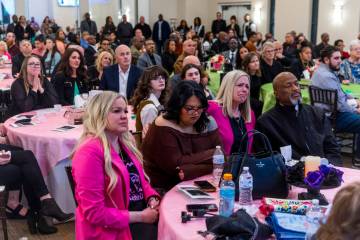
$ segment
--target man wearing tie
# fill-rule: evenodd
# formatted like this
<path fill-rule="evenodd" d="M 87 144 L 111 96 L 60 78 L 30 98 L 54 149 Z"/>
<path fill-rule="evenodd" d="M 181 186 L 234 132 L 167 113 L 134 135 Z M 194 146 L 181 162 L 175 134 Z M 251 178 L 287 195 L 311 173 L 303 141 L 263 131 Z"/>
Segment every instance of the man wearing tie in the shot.
<path fill-rule="evenodd" d="M 132 56 L 129 47 L 125 45 L 119 45 L 115 51 L 115 55 L 117 62 L 117 64 L 112 65 L 104 69 L 103 75 L 100 84 L 100 90 L 109 90 L 117 92 L 129 99 L 131 98 L 137 85 L 137 83 L 142 73 L 140 69 L 134 65 L 131 65 Z"/>
<path fill-rule="evenodd" d="M 227 63 L 230 64 L 231 64 L 233 70 L 236 66 L 236 61 L 238 50 L 239 45 L 238 41 L 236 37 L 232 37 L 232 39 L 231 37 L 228 43 L 229 49 L 229 50 L 223 52 L 222 54 L 225 58 Z"/>

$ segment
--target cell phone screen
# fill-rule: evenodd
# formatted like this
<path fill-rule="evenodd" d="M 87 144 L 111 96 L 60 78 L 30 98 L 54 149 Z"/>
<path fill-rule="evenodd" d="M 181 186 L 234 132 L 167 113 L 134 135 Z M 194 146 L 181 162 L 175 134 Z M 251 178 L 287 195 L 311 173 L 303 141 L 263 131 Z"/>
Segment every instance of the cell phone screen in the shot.
<path fill-rule="evenodd" d="M 188 204 L 186 205 L 187 211 L 191 212 L 197 210 L 215 211 L 219 210 L 218 209 L 216 204 Z"/>
<path fill-rule="evenodd" d="M 31 122 L 22 122 L 18 123 L 18 124 L 26 126 L 29 125 L 35 125 Z"/>
<path fill-rule="evenodd" d="M 215 187 L 210 183 L 207 181 L 194 181 L 195 185 L 199 186 L 202 190 L 215 191 L 216 191 L 216 187 Z"/>

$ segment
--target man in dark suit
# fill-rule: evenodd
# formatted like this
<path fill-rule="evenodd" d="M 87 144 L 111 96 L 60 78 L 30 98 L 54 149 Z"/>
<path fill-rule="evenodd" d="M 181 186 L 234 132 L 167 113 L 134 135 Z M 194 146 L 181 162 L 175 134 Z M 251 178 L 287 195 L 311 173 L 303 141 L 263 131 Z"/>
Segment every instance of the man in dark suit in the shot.
<path fill-rule="evenodd" d="M 142 73 L 142 71 L 137 67 L 131 64 L 132 57 L 129 46 L 124 45 L 120 45 L 116 48 L 115 53 L 116 59 L 118 64 L 115 64 L 105 68 L 102 77 L 100 84 L 100 89 L 105 90 L 109 90 L 117 92 L 129 99 L 131 98 L 137 85 L 137 83 Z"/>
<path fill-rule="evenodd" d="M 150 38 L 152 33 L 150 26 L 146 23 L 145 24 L 145 20 L 144 16 L 140 16 L 139 23 L 135 25 L 134 30 L 134 34 L 135 36 L 135 31 L 136 29 L 140 29 L 142 31 L 143 35 L 145 38 L 146 39 Z"/>
<path fill-rule="evenodd" d="M 84 19 L 85 20 L 81 21 L 80 29 L 82 34 L 85 31 L 92 35 L 96 35 L 97 33 L 97 26 L 95 21 L 91 20 L 90 15 L 89 13 L 85 13 L 84 15 Z"/>
<path fill-rule="evenodd" d="M 217 37 L 220 31 L 221 32 L 226 32 L 226 21 L 222 19 L 222 14 L 219 12 L 217 12 L 216 15 L 216 20 L 213 20 L 211 28 L 212 30 L 213 35 Z"/>
<path fill-rule="evenodd" d="M 171 30 L 169 23 L 163 19 L 163 15 L 161 14 L 159 14 L 158 19 L 157 23 L 156 21 L 153 27 L 153 33 L 152 35 L 154 40 L 156 44 L 157 53 L 160 55 L 162 55 L 164 44 L 169 37 Z"/>
<path fill-rule="evenodd" d="M 162 64 L 161 57 L 157 54 L 155 52 L 155 44 L 153 40 L 152 39 L 148 39 L 146 40 L 145 41 L 145 46 L 146 52 L 143 53 L 139 58 L 137 62 L 137 67 L 138 67 L 143 70 L 147 68 L 148 67 L 155 65 L 162 66 Z"/>

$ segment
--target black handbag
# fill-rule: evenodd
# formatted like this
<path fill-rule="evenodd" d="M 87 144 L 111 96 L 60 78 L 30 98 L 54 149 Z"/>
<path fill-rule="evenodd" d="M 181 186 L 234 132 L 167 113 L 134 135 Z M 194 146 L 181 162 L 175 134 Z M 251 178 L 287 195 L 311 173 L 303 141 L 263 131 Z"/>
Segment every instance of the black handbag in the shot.
<path fill-rule="evenodd" d="M 247 141 L 247 146 L 245 152 L 233 154 L 228 158 L 223 172 L 231 172 L 236 186 L 235 191 L 235 200 L 238 201 L 239 197 L 239 178 L 244 166 L 248 166 L 250 172 L 253 177 L 253 189 L 252 193 L 253 199 L 260 199 L 263 197 L 286 198 L 288 196 L 289 188 L 286 178 L 286 168 L 283 156 L 277 152 L 273 152 L 271 145 L 266 135 L 256 130 L 251 130 L 242 136 L 241 144 L 247 139 L 254 138 L 254 136 L 261 137 L 256 140 L 261 140 L 264 145 L 264 150 L 260 152 L 252 153 L 249 152 L 249 141 Z M 242 149 L 241 145 L 240 149 Z"/>

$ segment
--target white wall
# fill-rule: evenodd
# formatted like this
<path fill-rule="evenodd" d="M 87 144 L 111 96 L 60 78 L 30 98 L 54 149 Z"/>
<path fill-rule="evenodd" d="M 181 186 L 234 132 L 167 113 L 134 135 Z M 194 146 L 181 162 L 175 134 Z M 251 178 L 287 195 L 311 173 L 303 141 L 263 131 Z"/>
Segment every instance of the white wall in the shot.
<path fill-rule="evenodd" d="M 90 0 L 89 7 L 91 13 L 91 17 L 97 24 L 98 31 L 100 31 L 101 27 L 105 25 L 105 20 L 107 16 L 111 16 L 116 27 L 119 21 L 118 17 L 119 15 L 119 1 L 117 0 L 113 0 L 101 1 L 101 3 L 98 1 Z"/>
<path fill-rule="evenodd" d="M 274 37 L 282 42 L 286 33 L 294 29 L 298 33 L 302 32 L 310 40 L 311 11 L 311 7 L 312 1 L 310 0 L 304 0 L 298 1 L 290 0 L 277 0 L 275 7 L 275 22 Z"/>
<path fill-rule="evenodd" d="M 320 42 L 320 37 L 321 33 L 325 32 L 329 33 L 330 37 L 330 43 L 333 44 L 335 40 L 340 38 L 344 40 L 346 45 L 348 46 L 350 41 L 356 38 L 360 30 L 359 22 L 360 8 L 360 0 L 341 0 L 344 4 L 342 9 L 342 21 L 334 18 L 334 3 L 340 0 L 319 0 L 319 14 L 318 27 L 317 42 Z"/>
<path fill-rule="evenodd" d="M 158 16 L 161 12 L 162 13 L 165 20 L 170 21 L 170 18 L 178 18 L 178 0 L 151 0 L 150 2 L 149 17 L 150 26 L 154 26 L 152 25 L 158 20 Z"/>

